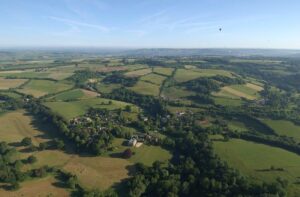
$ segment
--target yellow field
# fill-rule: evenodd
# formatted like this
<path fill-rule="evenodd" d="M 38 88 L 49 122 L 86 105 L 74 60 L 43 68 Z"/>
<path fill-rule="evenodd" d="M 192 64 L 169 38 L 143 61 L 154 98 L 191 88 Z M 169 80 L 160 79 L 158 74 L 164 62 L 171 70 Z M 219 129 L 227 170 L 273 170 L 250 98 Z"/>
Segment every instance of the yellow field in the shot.
<path fill-rule="evenodd" d="M 21 85 L 27 81 L 26 79 L 10 79 L 0 78 L 0 90 L 5 90 L 11 88 L 15 88 Z"/>
<path fill-rule="evenodd" d="M 16 112 L 12 112 L 2 115 L 0 118 L 0 141 L 13 142 L 17 142 L 21 141 L 24 137 L 32 137 L 33 143 L 37 145 L 38 145 L 38 143 L 47 140 L 39 137 L 39 136 L 43 135 L 46 133 L 47 127 L 41 127 L 40 125 L 34 124 L 34 119 L 30 116 L 26 115 L 24 111 L 14 111 Z"/>
<path fill-rule="evenodd" d="M 245 98 L 250 100 L 254 100 L 256 98 L 252 96 L 242 92 L 234 89 L 230 87 L 226 86 L 228 87 L 224 87 L 221 89 L 229 93 L 239 97 Z"/>
<path fill-rule="evenodd" d="M 246 87 L 248 87 L 254 90 L 258 91 L 262 91 L 264 88 L 258 85 L 251 83 L 246 83 Z"/>
<path fill-rule="evenodd" d="M 57 182 L 54 177 L 49 176 L 47 177 L 42 179 L 38 179 L 29 181 L 27 181 L 21 184 L 21 189 L 20 189 L 16 191 L 8 191 L 1 189 L 0 190 L 0 196 L 7 197 L 21 197 L 19 196 L 26 197 L 39 197 L 54 196 L 65 197 L 70 196 L 69 192 L 65 189 L 60 187 L 56 187 L 55 184 Z"/>

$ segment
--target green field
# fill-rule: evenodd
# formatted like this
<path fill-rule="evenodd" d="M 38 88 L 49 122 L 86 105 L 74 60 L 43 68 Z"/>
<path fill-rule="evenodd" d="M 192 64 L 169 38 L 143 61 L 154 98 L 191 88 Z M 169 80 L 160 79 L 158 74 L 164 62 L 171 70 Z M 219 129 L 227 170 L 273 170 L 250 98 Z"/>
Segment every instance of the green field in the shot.
<path fill-rule="evenodd" d="M 292 137 L 298 141 L 300 142 L 300 126 L 296 125 L 292 122 L 285 120 L 279 120 L 265 119 L 261 119 L 261 121 L 268 125 L 270 127 L 279 135 L 288 136 L 288 137 Z"/>
<path fill-rule="evenodd" d="M 138 81 L 136 85 L 132 87 L 128 88 L 129 89 L 136 92 L 137 93 L 147 95 L 157 96 L 159 95 L 160 87 L 160 86 L 150 83 L 146 82 L 139 80 L 141 81 Z"/>
<path fill-rule="evenodd" d="M 18 88 L 18 91 L 25 94 L 29 94 L 34 96 L 35 97 L 40 97 L 45 95 L 54 93 L 62 91 L 69 89 L 73 87 L 73 85 L 61 82 L 57 82 L 48 80 L 32 80 L 19 90 Z"/>
<path fill-rule="evenodd" d="M 120 109 L 118 108 L 123 108 L 123 109 L 128 105 L 132 106 L 132 109 L 133 113 L 139 112 L 138 111 L 138 107 L 135 106 L 131 104 L 119 101 L 101 98 L 90 98 L 92 99 L 87 99 L 76 101 L 65 102 L 61 101 L 55 102 L 46 102 L 45 105 L 47 106 L 53 111 L 59 114 L 68 120 L 79 116 L 84 115 L 89 108 L 104 108 L 109 110 Z M 112 104 L 109 104 L 109 101 L 112 101 Z"/>
<path fill-rule="evenodd" d="M 215 104 L 226 106 L 240 106 L 244 103 L 243 102 L 241 99 L 237 98 L 234 99 L 230 98 L 226 98 L 225 96 L 225 98 L 221 96 L 215 96 L 213 97 Z"/>
<path fill-rule="evenodd" d="M 132 77 L 138 77 L 143 76 L 152 72 L 152 69 L 151 68 L 147 68 L 145 69 L 141 69 L 133 71 L 132 71 L 125 73 L 125 76 Z"/>
<path fill-rule="evenodd" d="M 230 166 L 240 170 L 241 173 L 250 177 L 254 180 L 274 181 L 278 176 L 288 180 L 290 183 L 290 192 L 300 192 L 300 188 L 292 183 L 298 182 L 300 174 L 300 157 L 296 154 L 287 151 L 282 149 L 269 146 L 246 141 L 237 139 L 232 139 L 228 142 L 214 141 L 214 148 L 217 154 L 224 160 L 228 162 Z M 276 168 L 283 168 L 285 171 L 265 171 L 272 166 Z"/>
<path fill-rule="evenodd" d="M 166 78 L 166 77 L 152 73 L 149 74 L 144 76 L 140 78 L 140 80 L 152 83 L 157 85 L 161 85 Z"/>

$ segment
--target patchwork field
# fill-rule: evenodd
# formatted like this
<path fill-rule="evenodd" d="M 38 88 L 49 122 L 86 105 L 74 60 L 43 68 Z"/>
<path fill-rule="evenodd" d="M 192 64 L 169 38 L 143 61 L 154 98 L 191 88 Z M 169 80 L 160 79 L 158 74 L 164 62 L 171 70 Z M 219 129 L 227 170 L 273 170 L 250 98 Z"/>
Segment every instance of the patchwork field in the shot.
<path fill-rule="evenodd" d="M 140 94 L 149 95 L 158 96 L 160 90 L 160 86 L 150 83 L 142 81 L 138 81 L 138 83 L 134 86 L 127 89 L 129 89 L 136 92 Z"/>
<path fill-rule="evenodd" d="M 26 79 L 12 79 L 0 78 L 0 90 L 6 90 L 12 88 L 16 88 L 21 85 L 27 81 Z"/>
<path fill-rule="evenodd" d="M 95 108 L 104 108 L 109 110 L 120 109 L 118 108 L 123 108 L 123 109 L 128 105 L 132 106 L 132 110 L 133 112 L 137 112 L 138 111 L 137 107 L 131 104 L 119 101 L 112 100 L 101 98 L 93 98 L 91 99 L 86 99 L 77 101 L 63 102 L 64 101 L 58 102 L 46 102 L 45 105 L 49 107 L 52 110 L 67 119 L 71 119 L 78 116 L 83 115 L 85 114 L 88 109 L 92 107 Z M 112 104 L 109 104 L 109 101 L 112 101 Z"/>
<path fill-rule="evenodd" d="M 35 97 L 40 97 L 45 95 L 62 91 L 69 89 L 73 87 L 73 85 L 65 83 L 52 81 L 48 80 L 31 80 L 30 82 L 25 85 L 25 86 L 18 90 L 19 92 L 32 95 Z"/>
<path fill-rule="evenodd" d="M 216 152 L 221 158 L 229 163 L 229 165 L 240 170 L 243 174 L 248 176 L 255 180 L 259 180 L 270 181 L 275 180 L 279 176 L 286 179 L 290 182 L 290 192 L 293 193 L 294 192 L 299 194 L 300 190 L 294 183 L 299 181 L 300 171 L 300 157 L 296 154 L 286 151 L 282 149 L 269 146 L 246 141 L 237 139 L 232 139 L 228 142 L 214 141 L 214 148 Z M 285 171 L 268 171 L 272 165 L 276 168 L 283 168 Z"/>
<path fill-rule="evenodd" d="M 90 91 L 82 89 L 74 89 L 72 90 L 60 93 L 54 96 L 49 98 L 48 100 L 64 101 L 73 100 L 86 99 L 93 98 L 97 97 L 98 93 L 97 93 Z"/>

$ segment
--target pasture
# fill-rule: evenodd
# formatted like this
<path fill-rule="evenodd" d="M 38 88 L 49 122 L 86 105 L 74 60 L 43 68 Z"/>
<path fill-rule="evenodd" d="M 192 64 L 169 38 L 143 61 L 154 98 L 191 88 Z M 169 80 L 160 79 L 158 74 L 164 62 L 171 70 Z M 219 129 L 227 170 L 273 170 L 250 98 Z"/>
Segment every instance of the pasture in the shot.
<path fill-rule="evenodd" d="M 300 126 L 296 125 L 292 122 L 285 120 L 279 120 L 265 119 L 261 119 L 262 123 L 263 122 L 273 129 L 276 133 L 276 134 L 284 136 L 292 137 L 296 140 L 300 142 Z"/>
<path fill-rule="evenodd" d="M 299 181 L 300 171 L 300 158 L 297 154 L 289 152 L 285 150 L 278 148 L 256 143 L 238 139 L 231 139 L 229 142 L 215 141 L 213 145 L 216 152 L 221 158 L 223 160 L 227 161 L 230 166 L 236 168 L 243 174 L 251 178 L 256 181 L 262 180 L 271 182 L 280 176 L 281 177 L 288 180 L 290 184 L 290 193 L 296 192 L 300 192 L 299 186 L 298 189 L 294 183 Z M 269 170 L 272 165 L 276 168 L 283 168 L 283 171 Z"/>
<path fill-rule="evenodd" d="M 208 69 L 178 69 L 175 74 L 174 79 L 178 82 L 184 82 L 195 79 L 201 77 L 209 77 L 219 75 L 230 77 L 232 77 L 232 74 L 229 72 L 224 70 Z"/>
<path fill-rule="evenodd" d="M 48 100 L 55 101 L 62 101 L 75 100 L 84 99 L 93 98 L 97 97 L 98 94 L 94 92 L 82 89 L 74 89 L 64 92 L 62 92 L 54 96 L 49 98 Z"/>
<path fill-rule="evenodd" d="M 54 93 L 62 91 L 69 89 L 73 87 L 73 85 L 61 82 L 52 81 L 48 80 L 32 80 L 20 89 L 17 90 L 22 93 L 31 95 L 35 97 L 40 97 L 45 95 Z"/>
<path fill-rule="evenodd" d="M 138 108 L 134 105 L 127 103 L 124 102 L 107 99 L 101 98 L 92 98 L 90 99 L 86 99 L 75 101 L 65 102 L 61 101 L 53 102 L 46 102 L 45 105 L 51 109 L 53 111 L 59 114 L 68 120 L 85 114 L 88 109 L 93 107 L 94 108 L 104 108 L 110 110 L 118 109 L 120 108 L 124 109 L 127 105 L 133 106 L 132 107 L 133 114 L 134 113 L 138 112 Z M 111 105 L 108 101 L 112 101 Z"/>

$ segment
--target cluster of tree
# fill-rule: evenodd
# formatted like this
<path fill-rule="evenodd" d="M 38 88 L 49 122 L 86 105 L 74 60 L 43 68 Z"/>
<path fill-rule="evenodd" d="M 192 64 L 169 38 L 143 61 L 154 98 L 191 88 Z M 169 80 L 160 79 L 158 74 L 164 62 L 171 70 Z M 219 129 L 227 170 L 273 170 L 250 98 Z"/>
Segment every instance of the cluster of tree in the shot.
<path fill-rule="evenodd" d="M 142 108 L 145 112 L 152 116 L 163 116 L 167 114 L 168 114 L 165 103 L 161 100 L 149 95 L 144 95 L 138 94 L 133 91 L 123 88 L 119 88 L 121 89 L 116 89 L 109 94 L 102 95 L 104 96 L 104 97 L 116 100 L 118 100 L 135 104 Z"/>
<path fill-rule="evenodd" d="M 68 78 L 68 80 L 74 81 L 77 85 L 81 85 L 86 83 L 85 82 L 89 79 L 98 78 L 105 76 L 105 73 L 101 72 L 96 72 L 88 70 L 79 70 L 81 71 L 75 71 L 75 74 Z"/>
<path fill-rule="evenodd" d="M 23 107 L 23 103 L 24 104 L 22 100 L 20 99 L 16 99 L 5 95 L 1 95 L 1 92 L 0 94 L 0 101 L 3 101 L 1 102 L 0 103 L 0 109 L 4 111 L 9 110 L 15 110 Z"/>
<path fill-rule="evenodd" d="M 32 164 L 36 162 L 37 158 L 34 156 L 30 156 L 26 159 L 18 160 L 14 159 L 16 158 L 16 154 L 18 153 L 15 148 L 10 148 L 6 142 L 0 142 L 0 183 L 10 184 L 7 188 L 8 189 L 15 190 L 20 188 L 20 187 L 19 183 L 24 181 L 32 177 L 41 177 L 46 176 L 50 171 L 51 173 L 51 169 L 46 166 L 41 167 L 41 168 L 29 170 L 30 171 L 25 171 L 21 169 L 24 164 Z"/>
<path fill-rule="evenodd" d="M 127 77 L 120 73 L 117 73 L 110 75 L 106 77 L 101 81 L 108 84 L 122 84 L 124 86 L 131 87 L 135 85 L 137 83 L 138 79 L 139 78 L 133 77 Z"/>

